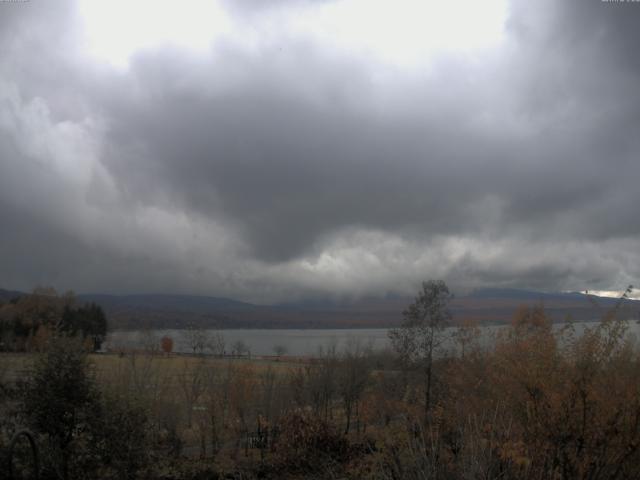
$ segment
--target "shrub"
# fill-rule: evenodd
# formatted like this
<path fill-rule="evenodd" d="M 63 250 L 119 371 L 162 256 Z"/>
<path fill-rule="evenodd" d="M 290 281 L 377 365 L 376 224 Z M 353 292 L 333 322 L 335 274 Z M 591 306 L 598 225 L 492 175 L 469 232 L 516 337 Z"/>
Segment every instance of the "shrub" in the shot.
<path fill-rule="evenodd" d="M 38 435 L 45 478 L 133 478 L 147 465 L 146 440 L 147 419 L 143 409 L 119 399 L 102 394 L 96 385 L 86 353 L 79 339 L 55 335 L 48 345 L 48 350 L 37 359 L 29 378 L 21 387 L 22 415 L 27 424 Z"/>
<path fill-rule="evenodd" d="M 340 467 L 349 457 L 349 445 L 346 437 L 340 434 L 328 423 L 314 415 L 301 412 L 295 412 L 283 418 L 278 427 L 279 433 L 272 446 L 273 456 L 273 465 L 276 470 L 283 472 L 309 474 L 330 471 Z"/>

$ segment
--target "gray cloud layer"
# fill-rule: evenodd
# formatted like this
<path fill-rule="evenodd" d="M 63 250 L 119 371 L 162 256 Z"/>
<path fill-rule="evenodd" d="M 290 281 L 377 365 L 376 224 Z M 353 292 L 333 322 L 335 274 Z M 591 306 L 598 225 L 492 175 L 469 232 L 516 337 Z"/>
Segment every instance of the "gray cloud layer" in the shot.
<path fill-rule="evenodd" d="M 117 69 L 87 56 L 81 47 L 79 17 L 74 6 L 35 2 L 0 6 L 0 285 L 20 289 L 43 283 L 79 290 L 195 292 L 269 301 L 317 292 L 340 294 L 411 292 L 421 278 L 444 277 L 456 286 L 505 285 L 548 289 L 621 288 L 640 275 L 640 224 L 637 220 L 640 137 L 640 60 L 635 51 L 640 5 L 604 3 L 599 1 L 531 2 L 512 0 L 503 45 L 474 55 L 441 55 L 418 67 L 396 66 L 282 27 L 250 47 L 230 34 L 203 53 L 167 46 L 137 52 L 126 69 Z M 226 6 L 234 22 L 260 25 L 292 8 L 315 8 L 283 1 L 268 10 L 249 0 Z"/>

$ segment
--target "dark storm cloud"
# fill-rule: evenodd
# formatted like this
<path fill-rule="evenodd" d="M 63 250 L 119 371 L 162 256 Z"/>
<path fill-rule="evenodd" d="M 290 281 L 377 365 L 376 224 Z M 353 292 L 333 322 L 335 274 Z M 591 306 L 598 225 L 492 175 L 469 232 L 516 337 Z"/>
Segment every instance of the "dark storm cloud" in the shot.
<path fill-rule="evenodd" d="M 303 64 L 297 67 L 311 73 L 299 74 L 299 80 L 312 90 L 312 100 L 296 96 L 289 85 L 281 83 L 294 72 L 271 72 L 267 65 L 253 65 L 261 81 L 234 92 L 193 98 L 166 95 L 172 85 L 150 88 L 163 92 L 163 96 L 147 98 L 143 105 L 126 103 L 116 115 L 131 122 L 119 122 L 112 132 L 112 143 L 126 148 L 142 138 L 147 139 L 147 157 L 155 176 L 150 183 L 166 185 L 183 208 L 193 208 L 203 213 L 226 217 L 244 231 L 256 255 L 267 260 L 282 261 L 304 254 L 318 238 L 347 226 L 389 229 L 415 227 L 430 233 L 450 233 L 469 228 L 473 218 L 457 223 L 465 214 L 469 202 L 483 196 L 484 185 L 478 185 L 459 171 L 458 156 L 468 157 L 471 152 L 460 152 L 458 145 L 452 146 L 456 132 L 436 125 L 437 119 L 422 120 L 416 111 L 394 121 L 360 106 L 348 107 L 343 99 L 350 97 L 349 86 L 355 91 L 366 86 L 360 72 L 347 72 L 336 66 L 337 73 L 324 74 Z M 125 155 L 114 154 L 108 165 L 122 176 L 129 166 Z M 155 81 L 143 71 L 137 71 L 138 79 L 145 84 Z M 321 105 L 314 105 L 315 97 L 324 95 Z M 455 197 L 455 201 L 446 201 L 447 196 Z"/>
<path fill-rule="evenodd" d="M 640 100 L 637 89 L 640 66 L 634 47 L 640 39 L 634 25 L 640 17 L 640 5 L 595 2 L 512 2 L 504 46 L 473 59 L 460 55 L 436 57 L 423 69 L 396 66 L 284 30 L 248 48 L 238 39 L 223 38 L 206 55 L 175 47 L 137 52 L 126 70 L 110 69 L 74 49 L 75 9 L 53 9 L 50 23 L 34 8 L 2 17 L 3 41 L 10 37 L 13 47 L 0 62 L 1 202 L 1 222 L 11 228 L 1 239 L 2 282 L 13 288 L 52 282 L 82 290 L 139 291 L 193 291 L 271 300 L 312 291 L 358 293 L 411 290 L 419 278 L 441 276 L 460 286 L 504 285 L 542 288 L 615 288 L 640 275 L 638 204 Z M 274 10 L 300 9 L 315 3 L 282 1 L 267 8 L 248 0 L 227 7 L 236 21 L 260 22 Z M 47 238 L 47 251 L 36 251 L 33 238 Z"/>
<path fill-rule="evenodd" d="M 306 253 L 318 238 L 350 225 L 394 231 L 409 229 L 426 234 L 467 234 L 482 231 L 486 221 L 476 205 L 492 196 L 503 201 L 505 221 L 496 226 L 504 229 L 521 223 L 530 229 L 541 228 L 546 236 L 582 234 L 587 239 L 623 233 L 637 234 L 636 225 L 625 220 L 636 199 L 630 180 L 637 168 L 631 158 L 639 147 L 632 134 L 634 124 L 624 126 L 626 133 L 621 135 L 619 118 L 584 118 L 581 114 L 590 110 L 590 98 L 581 92 L 572 92 L 572 106 L 563 107 L 564 95 L 545 94 L 551 108 L 531 114 L 522 109 L 518 96 L 505 112 L 491 105 L 497 95 L 488 84 L 485 92 L 468 91 L 463 80 L 455 80 L 455 72 L 440 72 L 440 78 L 419 81 L 403 93 L 416 101 L 404 107 L 401 113 L 372 110 L 376 93 L 366 77 L 366 66 L 340 64 L 340 60 L 315 65 L 315 51 L 293 53 L 283 68 L 272 67 L 272 58 L 242 59 L 242 52 L 227 52 L 228 57 L 215 62 L 249 72 L 261 80 L 217 92 L 188 97 L 173 89 L 177 73 L 168 71 L 158 80 L 155 69 L 141 61 L 133 67 L 138 80 L 160 95 L 151 95 L 140 103 L 125 102 L 117 111 L 118 124 L 113 131 L 113 144 L 126 146 L 147 138 L 148 158 L 160 184 L 166 185 L 186 207 L 224 216 L 241 226 L 256 255 L 266 260 L 286 260 Z M 557 222 L 576 223 L 576 217 L 599 215 L 613 208 L 607 221 L 585 227 L 570 224 L 559 230 Z M 478 109 L 495 109 L 497 120 L 484 131 L 473 123 Z M 546 79 L 518 59 L 512 62 L 531 71 L 521 88 L 524 93 Z M 215 82 L 220 73 L 213 62 L 202 74 Z M 509 138 L 511 128 L 525 129 L 520 138 Z M 627 139 L 601 147 L 611 135 Z M 614 112 L 620 101 L 615 97 L 607 107 Z M 561 76 L 573 75 L 569 68 L 555 73 Z M 153 59 L 169 69 L 172 62 Z M 114 155 L 113 168 L 124 156 Z M 619 168 L 631 169 L 624 175 L 617 174 Z M 485 99 L 468 98 L 483 92 Z M 505 71 L 503 83 L 512 81 Z M 307 91 L 297 91 L 301 83 Z"/>

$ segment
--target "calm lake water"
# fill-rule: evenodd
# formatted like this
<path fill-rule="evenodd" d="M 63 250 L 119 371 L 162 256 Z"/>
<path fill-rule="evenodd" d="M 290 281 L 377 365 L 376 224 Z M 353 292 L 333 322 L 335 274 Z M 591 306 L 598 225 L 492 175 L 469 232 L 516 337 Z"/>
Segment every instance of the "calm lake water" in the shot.
<path fill-rule="evenodd" d="M 370 346 L 375 350 L 382 350 L 389 347 L 388 329 L 231 329 L 227 330 L 204 330 L 204 336 L 211 341 L 218 333 L 224 338 L 225 350 L 228 354 L 232 352 L 235 343 L 242 341 L 253 355 L 274 355 L 276 346 L 283 346 L 286 350 L 286 354 L 303 356 L 316 355 L 323 349 L 334 347 L 340 352 L 352 345 L 358 344 L 362 347 Z M 189 353 L 191 350 L 188 330 L 170 330 L 132 331 L 116 331 L 109 333 L 104 347 L 107 349 L 128 348 L 142 349 L 150 346 L 159 347 L 160 338 L 166 335 L 172 338 L 174 342 L 173 352 Z M 481 342 L 485 345 L 491 344 L 496 334 L 504 326 L 481 326 Z M 640 324 L 630 320 L 628 333 L 640 339 Z M 595 326 L 597 322 L 574 323 L 576 334 L 582 332 L 585 328 Z M 452 335 L 456 329 L 447 329 L 446 334 Z M 561 328 L 564 324 L 557 324 L 554 328 Z"/>

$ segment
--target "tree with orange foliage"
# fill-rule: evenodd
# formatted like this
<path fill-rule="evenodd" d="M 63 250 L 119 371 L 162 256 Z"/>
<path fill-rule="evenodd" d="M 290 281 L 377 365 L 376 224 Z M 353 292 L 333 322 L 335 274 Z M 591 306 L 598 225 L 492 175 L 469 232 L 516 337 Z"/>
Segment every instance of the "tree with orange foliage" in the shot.
<path fill-rule="evenodd" d="M 491 383 L 494 398 L 502 400 L 505 410 L 509 412 L 513 421 L 508 442 L 503 444 L 501 450 L 506 459 L 514 460 L 513 454 L 526 463 L 528 470 L 541 478 L 637 478 L 637 462 L 640 458 L 640 382 L 637 353 L 625 339 L 626 322 L 607 314 L 596 327 L 585 327 L 581 335 L 576 335 L 572 325 L 555 331 L 542 306 L 530 308 L 523 307 L 516 314 L 511 327 L 498 340 L 494 354 Z M 518 444 L 516 451 L 507 447 Z"/>
<path fill-rule="evenodd" d="M 172 338 L 166 335 L 161 338 L 160 343 L 162 351 L 167 355 L 171 354 L 173 350 L 173 347 L 174 343 Z"/>

